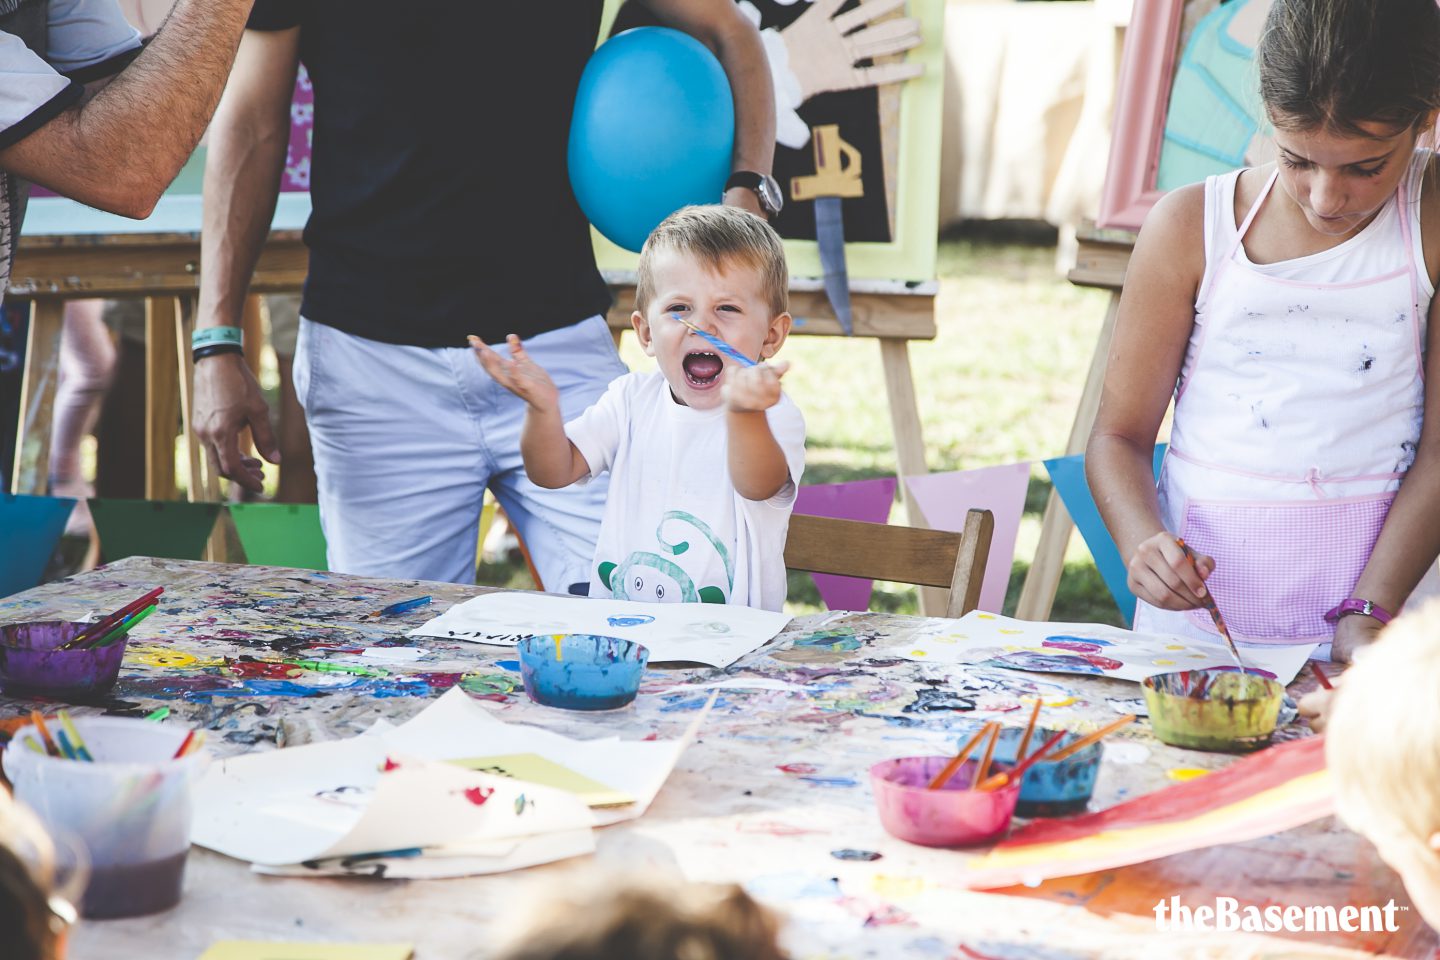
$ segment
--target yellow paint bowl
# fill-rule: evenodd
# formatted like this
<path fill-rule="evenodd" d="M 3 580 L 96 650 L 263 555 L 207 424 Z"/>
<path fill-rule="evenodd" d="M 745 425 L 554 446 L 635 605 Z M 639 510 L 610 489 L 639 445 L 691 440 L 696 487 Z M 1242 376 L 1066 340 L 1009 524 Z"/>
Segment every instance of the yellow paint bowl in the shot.
<path fill-rule="evenodd" d="M 1242 674 L 1231 669 L 1220 668 L 1167 673 L 1146 678 L 1141 685 L 1155 735 L 1163 742 L 1185 748 L 1221 752 L 1249 752 L 1266 746 L 1273 735 L 1284 696 L 1284 687 L 1272 678 L 1251 673 Z"/>

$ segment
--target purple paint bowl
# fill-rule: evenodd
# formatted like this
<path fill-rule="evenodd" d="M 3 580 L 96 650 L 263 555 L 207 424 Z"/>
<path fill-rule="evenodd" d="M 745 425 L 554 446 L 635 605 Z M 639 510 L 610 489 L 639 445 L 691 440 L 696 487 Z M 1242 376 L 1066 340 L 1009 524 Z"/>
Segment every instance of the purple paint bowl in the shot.
<path fill-rule="evenodd" d="M 55 648 L 73 638 L 92 624 L 61 621 L 40 621 L 4 625 L 0 630 L 0 691 L 11 697 L 40 697 L 79 703 L 99 700 L 115 684 L 126 647 L 126 638 L 122 637 L 101 649 L 59 650 Z"/>
<path fill-rule="evenodd" d="M 979 761 L 967 761 L 942 789 L 927 790 L 928 783 L 951 761 L 950 757 L 926 756 L 900 758 L 875 764 L 870 770 L 873 791 L 882 824 L 889 833 L 908 842 L 935 847 L 954 847 L 984 844 L 1002 836 L 1010 825 L 1020 793 L 1020 784 L 1015 782 L 994 791 L 982 792 L 969 789 Z M 992 773 L 1008 769 L 1010 764 L 992 763 Z"/>

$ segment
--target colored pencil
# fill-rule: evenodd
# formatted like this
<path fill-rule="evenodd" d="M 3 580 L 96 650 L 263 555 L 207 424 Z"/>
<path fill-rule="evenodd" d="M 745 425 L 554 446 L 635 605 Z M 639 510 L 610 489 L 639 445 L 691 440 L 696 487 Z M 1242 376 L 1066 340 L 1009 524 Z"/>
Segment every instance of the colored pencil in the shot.
<path fill-rule="evenodd" d="M 986 779 L 992 760 L 1000 729 L 1000 724 L 996 723 L 991 732 L 982 760 L 971 785 L 972 790 L 980 783 Z"/>
<path fill-rule="evenodd" d="M 79 760 L 78 752 L 74 749 L 70 742 L 65 730 L 61 729 L 56 731 L 57 740 L 63 757 L 68 760 Z"/>
<path fill-rule="evenodd" d="M 94 758 L 90 753 L 67 711 L 62 710 L 57 714 L 64 729 L 68 733 L 76 754 L 79 759 L 86 762 L 94 762 Z"/>
<path fill-rule="evenodd" d="M 151 605 L 130 616 L 109 631 L 95 643 L 86 645 L 86 649 L 97 650 L 107 647 L 127 634 L 137 625 L 157 609 L 157 605 Z"/>
<path fill-rule="evenodd" d="M 27 748 L 34 752 L 42 755 L 46 755 L 46 751 L 37 740 L 32 737 L 26 737 L 25 742 Z"/>
<path fill-rule="evenodd" d="M 1327 690 L 1332 690 L 1333 686 L 1328 677 L 1316 661 L 1311 661 L 1311 667 L 1312 671 L 1322 687 Z"/>
<path fill-rule="evenodd" d="M 980 783 L 975 789 L 982 791 L 991 791 L 1002 787 L 1015 780 L 1022 778 L 1031 766 L 1038 762 L 1066 735 L 1067 731 L 1061 730 L 1055 732 L 1034 754 L 1019 763 L 1009 771 L 1003 771 L 993 775 Z"/>
<path fill-rule="evenodd" d="M 669 316 L 686 326 L 689 330 L 704 340 L 725 356 L 747 367 L 757 366 L 758 362 L 743 354 L 719 337 L 701 329 L 693 323 L 678 314 L 670 313 Z"/>
<path fill-rule="evenodd" d="M 950 780 L 963 764 L 980 740 L 988 734 L 994 722 L 985 723 L 934 778 L 929 783 L 927 789 L 934 790 L 940 789 Z"/>
<path fill-rule="evenodd" d="M 164 587 L 158 587 L 153 590 L 86 628 L 78 635 L 65 643 L 60 645 L 58 649 L 72 649 L 105 634 L 126 617 L 145 606 L 156 601 L 164 591 Z"/>
<path fill-rule="evenodd" d="M 1239 650 L 1230 633 L 1212 593 L 1207 589 L 1201 601 L 1219 632 L 1227 644 L 1234 660 L 1243 675 L 1247 672 L 1240 656 Z M 1182 538 L 1175 538 L 1177 543 L 1198 573 L 1198 563 L 1193 551 Z"/>
<path fill-rule="evenodd" d="M 179 759 L 185 755 L 189 749 L 197 734 L 196 730 L 192 728 L 187 733 L 184 739 L 171 759 Z"/>
<path fill-rule="evenodd" d="M 43 716 L 39 710 L 31 710 L 31 720 L 41 737 L 47 756 L 58 757 L 62 755 L 46 724 Z"/>
<path fill-rule="evenodd" d="M 1083 737 L 1054 754 L 1051 758 L 1052 762 L 1065 759 L 1127 725 L 1136 719 L 1135 715 L 1126 715 L 1113 722 Z"/>
<path fill-rule="evenodd" d="M 1016 757 L 1016 762 L 1019 763 L 1024 761 L 1033 734 L 1035 729 L 1043 701 L 1041 697 L 1037 696 L 1036 701 L 1020 744 Z"/>
<path fill-rule="evenodd" d="M 157 722 L 161 721 L 168 717 L 171 711 L 169 707 L 161 707 L 147 715 L 144 719 L 148 721 Z"/>

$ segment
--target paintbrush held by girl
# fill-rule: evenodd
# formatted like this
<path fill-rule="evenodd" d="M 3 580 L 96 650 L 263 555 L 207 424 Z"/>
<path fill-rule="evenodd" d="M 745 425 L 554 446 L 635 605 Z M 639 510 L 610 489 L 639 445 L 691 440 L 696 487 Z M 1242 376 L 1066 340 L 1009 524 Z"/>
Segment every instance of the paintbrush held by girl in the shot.
<path fill-rule="evenodd" d="M 1425 375 L 1440 372 L 1432 303 L 1440 267 L 1440 182 L 1434 153 L 1420 144 L 1434 132 L 1440 101 L 1440 11 L 1433 0 L 1274 0 L 1256 53 L 1262 102 L 1273 130 L 1275 160 L 1173 191 L 1158 202 L 1144 224 L 1128 269 L 1100 409 L 1087 449 L 1087 474 L 1099 507 L 1128 567 L 1138 630 L 1219 639 L 1204 603 L 1211 593 L 1237 641 L 1331 644 L 1334 658 L 1347 661 L 1417 591 L 1432 592 L 1440 531 L 1440 391 L 1425 391 Z M 1152 448 L 1172 397 L 1175 404 L 1170 444 L 1157 487 L 1152 478 Z M 1196 550 L 1196 563 L 1188 561 L 1177 536 Z"/>

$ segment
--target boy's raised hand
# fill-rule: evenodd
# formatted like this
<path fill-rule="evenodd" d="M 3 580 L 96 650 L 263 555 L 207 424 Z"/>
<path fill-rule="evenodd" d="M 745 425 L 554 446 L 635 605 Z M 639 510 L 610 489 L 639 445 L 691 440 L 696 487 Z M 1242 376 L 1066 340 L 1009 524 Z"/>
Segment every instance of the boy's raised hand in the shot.
<path fill-rule="evenodd" d="M 1140 543 L 1128 564 L 1128 586 L 1137 597 L 1161 609 L 1180 611 L 1194 609 L 1202 605 L 1206 589 L 1204 581 L 1214 570 L 1214 559 L 1198 553 L 1193 564 L 1173 535 L 1166 531 L 1161 531 Z"/>
<path fill-rule="evenodd" d="M 760 412 L 768 409 L 778 403 L 782 394 L 780 379 L 790 366 L 785 360 L 772 363 L 762 363 L 749 367 L 735 367 L 727 371 L 726 383 L 722 386 L 722 395 L 728 411 L 735 412 Z"/>
<path fill-rule="evenodd" d="M 513 334 L 507 337 L 511 358 L 504 358 L 473 334 L 467 338 L 481 366 L 496 382 L 521 398 L 531 407 L 542 412 L 557 410 L 559 406 L 558 390 L 546 371 L 529 356 L 518 337 Z"/>

